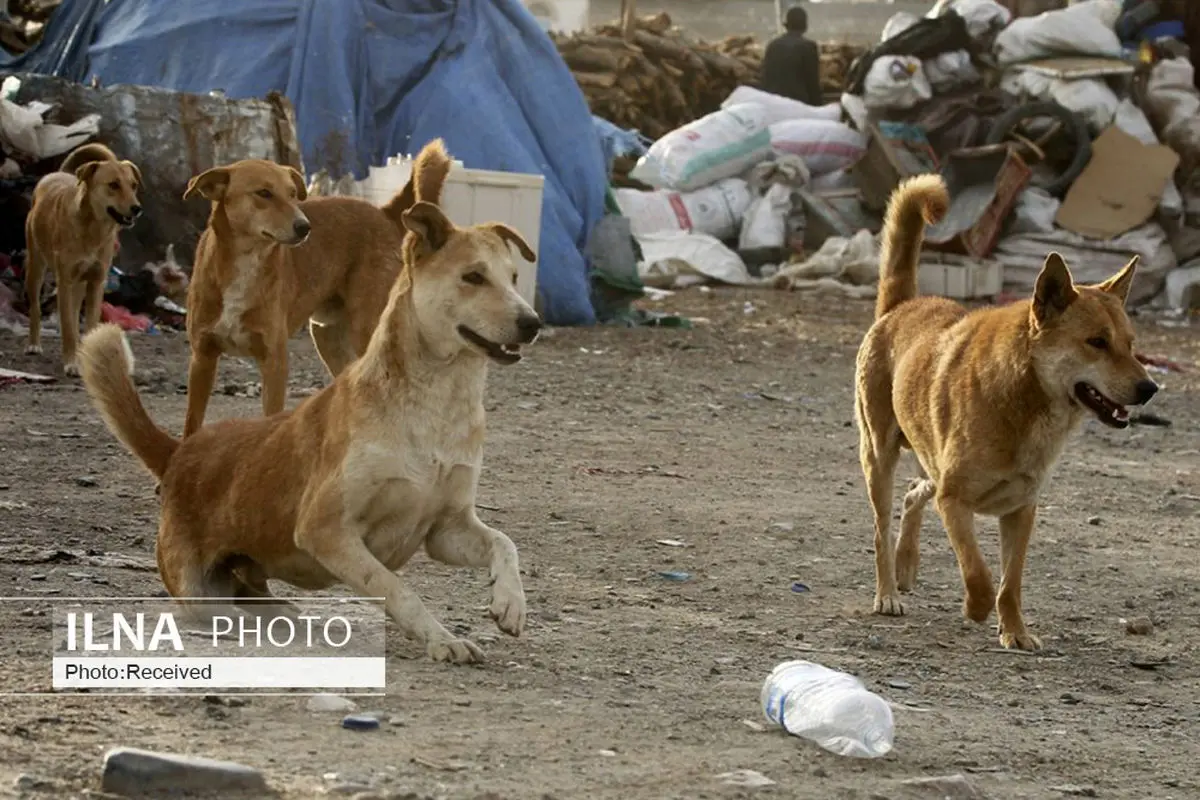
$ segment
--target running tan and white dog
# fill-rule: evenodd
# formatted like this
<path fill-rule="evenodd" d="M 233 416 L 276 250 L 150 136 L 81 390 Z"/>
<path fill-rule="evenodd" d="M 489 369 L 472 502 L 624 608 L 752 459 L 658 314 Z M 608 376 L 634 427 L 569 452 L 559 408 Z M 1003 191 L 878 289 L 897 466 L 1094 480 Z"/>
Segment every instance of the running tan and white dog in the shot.
<path fill-rule="evenodd" d="M 221 355 L 255 358 L 262 376 L 262 406 L 265 416 L 283 411 L 287 394 L 288 340 L 306 321 L 319 356 L 334 378 L 365 351 L 401 266 L 404 232 L 401 215 L 415 202 L 412 179 L 383 210 L 364 200 L 350 197 L 308 197 L 301 175 L 295 169 L 264 160 L 246 160 L 207 170 L 191 180 L 183 198 L 202 196 L 212 204 L 208 224 L 199 242 L 188 297 L 187 329 L 191 349 L 184 437 L 202 427 Z M 423 174 L 426 181 L 443 181 L 450 165 L 440 144 L 424 150 L 426 163 L 412 175 Z"/>
<path fill-rule="evenodd" d="M 1112 278 L 1097 286 L 1075 285 L 1063 259 L 1054 252 L 1047 257 L 1031 300 L 1002 307 L 972 311 L 944 298 L 917 297 L 917 273 L 925 224 L 939 221 L 949 204 L 946 186 L 936 174 L 906 180 L 892 195 L 886 218 L 876 319 L 857 353 L 856 407 L 862 466 L 875 519 L 876 613 L 904 614 L 898 591 L 910 591 L 917 577 L 919 533 L 924 506 L 934 500 L 958 560 L 965 591 L 963 614 L 972 621 L 985 622 L 994 604 L 999 620 L 1000 643 L 1006 648 L 1039 649 L 1041 643 L 1029 630 L 1021 613 L 1021 579 L 1039 495 L 1069 436 L 1089 414 L 1115 429 L 1128 427 L 1128 405 L 1146 404 L 1159 389 L 1133 353 L 1134 332 L 1124 309 L 1136 267 L 1136 257 Z M 899 540 L 890 535 L 894 473 L 902 448 L 912 449 L 924 473 L 904 496 Z M 1002 570 L 998 596 L 974 535 L 975 514 L 999 517 Z"/>
<path fill-rule="evenodd" d="M 119 229 L 131 226 L 142 211 L 138 195 L 143 176 L 132 162 L 119 160 L 108 147 L 93 142 L 74 149 L 56 171 L 43 177 L 34 189 L 33 204 L 25 223 L 27 247 L 25 285 L 29 306 L 29 335 L 26 353 L 41 353 L 41 289 L 47 267 L 55 274 L 64 373 L 77 376 L 76 356 L 81 306 L 84 312 L 87 330 L 99 325 L 106 281 L 113 261 Z"/>
<path fill-rule="evenodd" d="M 387 611 L 406 635 L 424 644 L 431 659 L 461 663 L 479 660 L 483 654 L 473 642 L 455 637 L 435 619 L 396 573 L 422 545 L 431 558 L 447 564 L 490 569 L 492 584 L 491 614 L 502 631 L 519 636 L 525 624 L 526 605 L 514 542 L 478 518 L 475 503 L 485 432 L 484 392 L 489 361 L 509 365 L 520 360 L 520 346 L 536 339 L 541 320 L 515 290 L 517 271 L 507 245 L 512 244 L 531 262 L 536 256 L 518 233 L 500 223 L 456 228 L 438 207 L 442 182 L 416 176 L 416 202 L 405 214 L 404 265 L 363 356 L 341 372 L 331 385 L 290 411 L 268 417 L 221 421 L 178 441 L 153 423 L 145 411 L 130 376 L 133 361 L 121 331 L 108 325 L 87 336 L 80 351 L 85 384 L 110 429 L 161 482 L 161 517 L 156 549 L 160 575 L 174 598 L 236 597 L 246 609 L 273 602 L 266 583 L 269 577 L 309 590 L 345 583 L 362 596 L 385 597 Z M 439 141 L 418 165 L 444 177 L 447 157 Z"/>

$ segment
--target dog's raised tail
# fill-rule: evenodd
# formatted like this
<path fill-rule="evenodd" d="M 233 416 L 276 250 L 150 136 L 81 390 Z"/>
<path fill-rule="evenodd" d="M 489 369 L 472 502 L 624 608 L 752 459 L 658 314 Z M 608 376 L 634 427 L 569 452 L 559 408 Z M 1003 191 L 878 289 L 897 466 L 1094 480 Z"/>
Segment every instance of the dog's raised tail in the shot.
<path fill-rule="evenodd" d="M 880 268 L 880 278 L 876 309 L 877 319 L 904 302 L 913 299 L 917 294 L 920 255 L 926 225 L 936 224 L 944 217 L 950 202 L 948 190 L 942 176 L 935 174 L 921 174 L 905 180 L 892 193 L 885 217 Z"/>
<path fill-rule="evenodd" d="M 157 479 L 161 478 L 180 443 L 156 425 L 145 410 L 132 378 L 134 364 L 133 357 L 123 331 L 117 325 L 105 324 L 88 333 L 82 340 L 77 355 L 83 380 L 87 390 L 109 429 L 146 467 Z"/>
<path fill-rule="evenodd" d="M 440 205 L 442 190 L 453 163 L 447 152 L 443 139 L 439 138 L 428 143 L 420 152 L 415 160 L 410 178 L 402 190 L 395 195 L 382 207 L 383 211 L 402 232 L 406 230 L 403 225 L 403 213 L 412 207 L 418 200 Z"/>
<path fill-rule="evenodd" d="M 81 165 L 94 162 L 117 161 L 116 155 L 109 148 L 102 144 L 96 143 L 88 143 L 74 149 L 59 166 L 59 171 L 74 174 Z"/>

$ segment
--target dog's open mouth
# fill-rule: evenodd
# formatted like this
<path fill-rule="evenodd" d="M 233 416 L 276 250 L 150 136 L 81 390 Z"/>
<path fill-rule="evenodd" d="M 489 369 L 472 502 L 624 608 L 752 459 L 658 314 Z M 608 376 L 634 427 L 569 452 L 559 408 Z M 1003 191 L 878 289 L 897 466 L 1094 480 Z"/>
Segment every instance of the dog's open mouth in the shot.
<path fill-rule="evenodd" d="M 464 339 L 481 350 L 490 358 L 498 363 L 507 365 L 516 363 L 522 359 L 519 345 L 499 344 L 486 339 L 465 326 L 459 325 L 457 330 Z"/>
<path fill-rule="evenodd" d="M 107 212 L 111 218 L 123 227 L 129 227 L 133 225 L 135 220 L 134 216 L 124 214 L 112 207 L 107 208 Z"/>
<path fill-rule="evenodd" d="M 1129 413 L 1127 408 L 1110 400 L 1092 385 L 1081 381 L 1075 385 L 1075 396 L 1078 401 L 1087 408 L 1093 411 L 1097 418 L 1110 427 L 1119 428 L 1126 428 L 1129 424 Z"/>

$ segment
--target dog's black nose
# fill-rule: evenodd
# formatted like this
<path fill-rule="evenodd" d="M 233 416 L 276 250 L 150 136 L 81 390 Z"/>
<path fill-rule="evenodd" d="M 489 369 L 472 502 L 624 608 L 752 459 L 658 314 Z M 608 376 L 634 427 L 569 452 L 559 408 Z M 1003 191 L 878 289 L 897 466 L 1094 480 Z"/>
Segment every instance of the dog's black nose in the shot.
<path fill-rule="evenodd" d="M 533 315 L 522 315 L 517 320 L 517 327 L 519 332 L 527 341 L 532 339 L 540 330 L 542 323 L 541 319 L 535 314 Z"/>
<path fill-rule="evenodd" d="M 299 220 L 294 223 L 293 227 L 295 235 L 299 238 L 307 237 L 311 230 L 311 223 L 307 220 Z"/>
<path fill-rule="evenodd" d="M 135 217 L 140 216 L 143 208 L 139 205 L 135 205 L 131 207 L 131 215 Z"/>
<path fill-rule="evenodd" d="M 1156 394 L 1159 388 L 1157 384 L 1152 380 L 1147 379 L 1139 382 L 1136 387 L 1138 405 L 1143 405 L 1149 402 Z"/>

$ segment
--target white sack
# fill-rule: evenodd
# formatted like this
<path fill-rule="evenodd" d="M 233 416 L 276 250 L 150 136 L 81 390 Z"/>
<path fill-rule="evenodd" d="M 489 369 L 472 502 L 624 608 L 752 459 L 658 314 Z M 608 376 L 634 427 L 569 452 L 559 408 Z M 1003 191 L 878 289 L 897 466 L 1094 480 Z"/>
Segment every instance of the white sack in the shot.
<path fill-rule="evenodd" d="M 865 153 L 867 142 L 865 135 L 842 123 L 823 120 L 791 120 L 777 123 L 769 127 L 771 149 L 779 156 L 791 155 L 801 158 L 814 177 L 849 167 Z"/>
<path fill-rule="evenodd" d="M 741 258 L 715 238 L 701 233 L 674 232 L 648 235 L 636 237 L 643 253 L 643 261 L 639 266 L 639 274 L 645 286 L 667 289 L 707 282 L 713 280 L 730 284 L 750 284 L 752 280 Z"/>
<path fill-rule="evenodd" d="M 787 219 L 792 206 L 791 198 L 792 188 L 786 184 L 776 183 L 768 188 L 765 194 L 752 202 L 743 219 L 738 246 L 739 251 L 784 247 L 787 240 Z"/>
<path fill-rule="evenodd" d="M 708 234 L 719 239 L 729 239 L 738 234 L 743 216 L 753 199 L 746 181 L 739 178 L 729 178 L 695 191 L 682 193 L 667 190 L 645 191 L 624 188 L 614 189 L 613 193 L 623 216 L 629 218 L 633 236 L 678 231 L 694 231 Z"/>
<path fill-rule="evenodd" d="M 931 98 L 932 88 L 925 74 L 920 59 L 908 56 L 882 56 L 874 61 L 864 80 L 863 100 L 867 108 L 872 110 L 905 109 L 911 108 Z"/>
<path fill-rule="evenodd" d="M 1007 71 L 1001 80 L 1000 88 L 1015 96 L 1039 100 L 1052 100 L 1083 117 L 1093 135 L 1097 135 L 1114 121 L 1120 100 L 1103 79 L 1061 80 L 1030 71 Z"/>
<path fill-rule="evenodd" d="M 1120 0 L 1090 0 L 1062 9 L 1050 11 L 1036 16 L 1016 19 L 997 35 L 993 49 L 998 63 L 1004 65 L 1058 55 L 1085 55 L 1103 57 L 1120 57 L 1122 50 L 1121 44 L 1113 28 L 1116 18 L 1111 16 L 1114 2 L 1119 16 Z"/>
<path fill-rule="evenodd" d="M 767 125 L 786 120 L 803 119 L 823 119 L 837 122 L 841 119 L 842 111 L 840 104 L 835 102 L 820 106 L 811 106 L 802 102 L 770 93 L 751 86 L 738 86 L 721 105 L 722 110 L 731 106 L 751 103 L 763 106 Z"/>
<path fill-rule="evenodd" d="M 654 143 L 630 173 L 631 177 L 655 188 L 689 191 L 710 185 L 722 179 L 737 176 L 771 154 L 771 143 L 767 123 L 768 113 L 761 104 L 745 103 L 724 108 L 673 131 Z"/>

